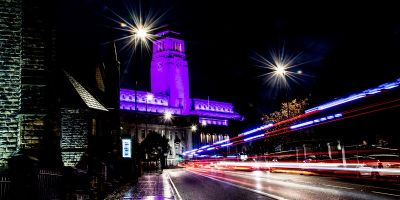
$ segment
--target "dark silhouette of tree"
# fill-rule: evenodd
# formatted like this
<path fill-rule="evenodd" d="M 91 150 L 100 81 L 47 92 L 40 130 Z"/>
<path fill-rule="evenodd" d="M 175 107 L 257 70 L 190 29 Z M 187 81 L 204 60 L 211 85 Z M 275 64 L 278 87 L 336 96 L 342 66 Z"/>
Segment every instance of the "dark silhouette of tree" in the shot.
<path fill-rule="evenodd" d="M 267 115 L 265 115 L 260 119 L 266 124 L 275 123 L 303 114 L 308 105 L 308 99 L 307 98 L 299 100 L 295 99 L 288 102 L 283 102 L 279 111 L 276 111 Z M 296 137 L 299 134 L 292 134 L 288 135 L 286 134 L 275 136 L 271 135 L 263 140 L 263 142 L 259 142 L 259 148 L 253 148 L 251 153 L 261 153 L 259 152 L 265 153 L 265 151 L 272 152 L 282 148 L 282 145 L 289 144 L 297 141 L 302 138 Z M 298 122 L 298 120 L 294 120 L 288 123 L 275 126 L 268 131 L 274 131 Z M 304 131 L 302 131 L 302 135 L 304 138 Z M 264 146 L 261 144 L 264 143 Z"/>
<path fill-rule="evenodd" d="M 165 163 L 164 159 L 166 159 L 164 155 L 164 154 L 169 152 L 171 147 L 169 146 L 168 141 L 169 141 L 165 136 L 161 136 L 159 133 L 152 131 L 147 136 L 141 143 L 139 149 L 140 147 L 140 154 L 142 161 L 149 162 L 160 162 L 163 168 Z"/>

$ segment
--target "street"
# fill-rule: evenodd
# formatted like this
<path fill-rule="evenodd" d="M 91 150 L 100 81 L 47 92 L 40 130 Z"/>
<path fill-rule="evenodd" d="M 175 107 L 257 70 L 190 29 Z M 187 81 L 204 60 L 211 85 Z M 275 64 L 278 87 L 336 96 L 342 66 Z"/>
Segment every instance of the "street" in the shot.
<path fill-rule="evenodd" d="M 263 172 L 259 171 L 252 172 L 238 171 L 226 171 L 215 169 L 186 168 L 188 169 L 172 169 L 166 171 L 169 175 L 177 191 L 180 195 L 182 199 L 194 199 L 198 200 L 205 199 L 400 199 L 400 185 L 392 183 L 389 187 L 381 184 L 361 182 L 357 183 L 347 180 L 338 179 L 334 177 L 326 177 Z"/>

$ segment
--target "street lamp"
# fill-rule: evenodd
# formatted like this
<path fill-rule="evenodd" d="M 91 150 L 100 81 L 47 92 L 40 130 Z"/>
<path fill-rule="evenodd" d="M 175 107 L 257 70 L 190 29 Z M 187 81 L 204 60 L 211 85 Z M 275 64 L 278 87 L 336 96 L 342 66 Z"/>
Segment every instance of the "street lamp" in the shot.
<path fill-rule="evenodd" d="M 172 119 L 172 113 L 169 111 L 165 111 L 164 115 L 163 116 L 164 121 L 165 125 L 165 135 L 167 135 L 167 123 L 171 121 Z"/>
<path fill-rule="evenodd" d="M 172 113 L 170 111 L 166 111 L 164 114 L 164 120 L 167 122 L 171 120 L 172 118 Z"/>
<path fill-rule="evenodd" d="M 193 132 L 197 131 L 197 126 L 196 125 L 193 125 L 192 124 L 191 129 Z"/>
<path fill-rule="evenodd" d="M 287 73 L 288 75 L 288 71 L 286 70 L 287 66 L 282 63 L 278 62 L 275 62 L 274 72 L 273 70 L 273 72 L 275 76 L 279 78 L 279 81 L 282 81 L 287 87 L 285 89 L 285 94 L 287 110 L 287 118 L 290 118 L 289 112 L 290 112 L 289 106 L 288 93 L 288 88 L 287 83 L 288 85 L 286 78 Z"/>
<path fill-rule="evenodd" d="M 148 110 L 147 109 L 148 101 L 152 101 L 154 97 L 153 94 L 149 93 L 146 95 L 146 102 L 145 107 L 146 115 L 145 130 L 145 134 L 149 134 L 148 133 L 147 129 L 148 131 L 147 123 L 148 121 L 147 116 L 148 118 L 147 112 Z"/>
<path fill-rule="evenodd" d="M 158 18 L 151 18 L 147 17 L 143 19 L 144 18 L 140 15 L 131 14 L 132 18 L 128 20 L 114 13 L 120 20 L 112 20 L 115 22 L 119 23 L 118 29 L 126 32 L 129 35 L 114 40 L 114 42 L 118 41 L 122 41 L 125 43 L 122 48 L 123 49 L 132 45 L 133 49 L 129 49 L 135 51 L 138 45 L 145 46 L 148 50 L 150 46 L 149 42 L 153 40 L 155 36 L 149 33 L 153 31 L 158 27 L 154 27 L 158 24 L 153 21 Z M 137 94 L 138 86 L 137 78 L 137 73 L 134 74 L 135 84 L 135 119 L 134 117 L 135 123 L 135 128 L 134 143 L 135 147 L 139 147 L 138 134 L 138 120 L 137 111 L 138 103 Z M 135 151 L 135 155 L 134 164 L 137 174 L 136 178 L 140 176 L 139 170 L 140 166 L 138 151 Z M 151 101 L 151 97 L 147 96 L 146 101 L 146 113 L 147 111 L 147 101 Z M 147 131 L 147 119 L 146 121 L 146 133 Z"/>

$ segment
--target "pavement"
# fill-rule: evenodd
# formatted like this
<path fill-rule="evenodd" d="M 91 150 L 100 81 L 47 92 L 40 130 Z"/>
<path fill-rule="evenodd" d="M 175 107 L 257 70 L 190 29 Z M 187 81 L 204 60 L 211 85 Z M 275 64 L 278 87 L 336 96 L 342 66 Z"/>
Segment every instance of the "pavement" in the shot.
<path fill-rule="evenodd" d="M 172 185 L 171 184 L 169 176 L 165 171 L 161 173 L 148 173 L 141 176 L 138 181 L 135 185 L 126 185 L 116 191 L 108 196 L 105 200 L 132 200 L 136 199 L 145 200 L 163 200 L 178 199 Z"/>

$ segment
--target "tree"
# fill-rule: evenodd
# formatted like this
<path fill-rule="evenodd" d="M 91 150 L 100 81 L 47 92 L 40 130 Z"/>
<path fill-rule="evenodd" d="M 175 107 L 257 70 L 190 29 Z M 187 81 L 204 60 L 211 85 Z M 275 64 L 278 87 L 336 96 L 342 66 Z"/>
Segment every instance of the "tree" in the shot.
<path fill-rule="evenodd" d="M 295 99 L 291 101 L 287 102 L 283 102 L 281 105 L 281 109 L 272 113 L 269 114 L 262 117 L 262 121 L 267 124 L 271 123 L 275 123 L 301 114 L 303 113 L 305 109 L 308 105 L 308 100 L 306 97 L 305 99 L 299 100 Z"/>
<path fill-rule="evenodd" d="M 163 166 L 164 163 L 163 160 L 164 159 L 164 153 L 168 153 L 169 152 L 171 147 L 169 146 L 168 142 L 169 140 L 164 136 L 162 136 L 156 132 L 152 131 L 147 136 L 141 143 L 140 146 L 140 155 L 143 161 L 149 162 L 154 161 L 158 162 L 159 160 Z"/>
<path fill-rule="evenodd" d="M 262 117 L 262 121 L 266 124 L 272 123 L 276 123 L 304 113 L 304 111 L 308 105 L 308 98 L 300 100 L 295 99 L 289 102 L 283 102 L 281 105 L 281 109 L 272 113 L 265 115 Z M 285 144 L 293 142 L 298 139 L 292 133 L 290 136 L 282 135 L 279 137 L 269 137 L 265 139 L 264 140 L 264 144 L 269 144 L 263 149 L 270 149 L 267 151 L 274 151 L 275 147 L 277 147 L 281 148 L 283 143 L 284 144 Z M 275 126 L 269 131 L 271 131 L 280 129 L 285 126 L 288 126 L 288 124 L 280 124 L 282 125 Z M 295 120 L 290 123 L 296 123 L 297 120 Z"/>

